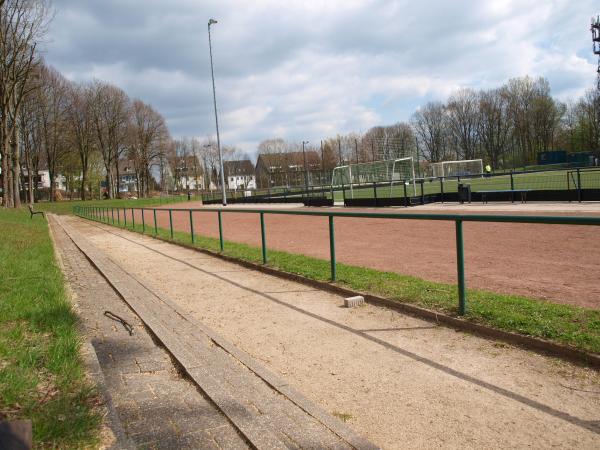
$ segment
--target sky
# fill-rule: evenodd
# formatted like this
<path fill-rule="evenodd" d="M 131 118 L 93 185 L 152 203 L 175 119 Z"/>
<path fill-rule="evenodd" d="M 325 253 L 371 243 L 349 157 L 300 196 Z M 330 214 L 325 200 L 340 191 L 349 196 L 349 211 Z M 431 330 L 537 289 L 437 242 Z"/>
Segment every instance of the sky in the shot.
<path fill-rule="evenodd" d="M 445 100 L 455 90 L 462 87 L 481 89 L 498 87 L 511 78 L 528 75 L 547 77 L 555 97 L 563 101 L 577 98 L 595 84 L 597 61 L 592 52 L 590 17 L 600 13 L 598 0 L 303 0 L 227 0 L 51 0 L 55 13 L 44 47 L 45 60 L 72 81 L 83 82 L 98 79 L 116 84 L 131 96 L 150 104 L 163 114 L 174 138 L 215 136 L 215 129 L 207 25 L 211 17 L 219 22 L 211 27 L 214 68 L 221 143 L 254 154 L 261 140 L 278 137 L 294 142 L 305 140 L 317 145 L 321 139 L 351 132 L 363 133 L 373 126 L 408 121 L 416 109 L 430 100 Z"/>

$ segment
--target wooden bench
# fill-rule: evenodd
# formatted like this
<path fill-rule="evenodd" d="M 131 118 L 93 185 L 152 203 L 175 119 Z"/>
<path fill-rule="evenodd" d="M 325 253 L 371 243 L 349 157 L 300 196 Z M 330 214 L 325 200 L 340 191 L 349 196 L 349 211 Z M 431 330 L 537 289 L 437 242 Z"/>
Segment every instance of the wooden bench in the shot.
<path fill-rule="evenodd" d="M 43 211 L 34 211 L 33 206 L 32 204 L 28 204 L 28 208 L 30 213 L 30 218 L 32 219 L 34 215 L 39 214 L 41 214 L 45 219 L 45 215 Z"/>
<path fill-rule="evenodd" d="M 514 203 L 514 194 L 519 192 L 521 199 L 521 203 L 527 203 L 527 193 L 531 191 L 531 189 L 510 189 L 508 190 L 495 190 L 477 191 L 477 193 L 481 195 L 482 202 L 487 204 L 487 195 L 497 193 L 511 193 L 511 202 Z"/>

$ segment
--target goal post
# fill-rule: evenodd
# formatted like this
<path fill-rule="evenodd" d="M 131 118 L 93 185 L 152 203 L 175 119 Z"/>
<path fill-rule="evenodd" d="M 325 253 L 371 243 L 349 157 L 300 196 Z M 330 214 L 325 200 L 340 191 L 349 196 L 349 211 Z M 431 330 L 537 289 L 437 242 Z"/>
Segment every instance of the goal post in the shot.
<path fill-rule="evenodd" d="M 416 193 L 413 157 L 407 157 L 396 159 L 377 161 L 369 163 L 362 163 L 339 166 L 333 169 L 331 184 L 332 188 L 346 186 L 350 188 L 351 198 L 354 198 L 353 189 L 354 185 L 374 183 L 390 183 L 390 195 L 394 182 L 409 181 L 413 184 L 413 189 Z"/>
<path fill-rule="evenodd" d="M 471 160 L 466 160 L 444 161 L 430 164 L 429 167 L 430 176 L 434 178 L 449 177 L 455 177 L 473 175 L 479 175 L 483 174 L 483 164 L 482 159 L 475 159 Z"/>

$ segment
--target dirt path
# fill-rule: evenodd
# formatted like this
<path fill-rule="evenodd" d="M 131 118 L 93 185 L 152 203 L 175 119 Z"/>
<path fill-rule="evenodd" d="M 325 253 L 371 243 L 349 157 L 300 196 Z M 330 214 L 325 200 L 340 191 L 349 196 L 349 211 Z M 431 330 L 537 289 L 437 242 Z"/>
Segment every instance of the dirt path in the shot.
<path fill-rule="evenodd" d="M 126 270 L 145 282 L 150 289 L 167 294 L 193 317 L 203 322 L 287 380 L 292 385 L 328 411 L 346 419 L 353 428 L 384 448 L 449 448 L 536 447 L 598 448 L 600 444 L 600 379 L 597 373 L 549 358 L 440 327 L 384 309 L 370 306 L 350 310 L 342 308 L 340 297 L 242 268 L 193 251 L 106 226 L 70 218 L 72 225 Z"/>
<path fill-rule="evenodd" d="M 467 286 L 507 294 L 515 294 L 593 308 L 600 308 L 600 240 L 598 227 L 523 224 L 477 223 L 464 223 Z M 449 222 L 340 218 L 336 218 L 336 233 L 337 257 L 339 262 L 405 274 L 439 282 L 456 283 L 455 237 L 454 223 Z M 329 259 L 329 248 L 327 218 L 317 217 L 265 215 L 268 248 L 303 254 L 324 259 Z M 459 208 L 455 205 L 440 205 L 422 210 L 413 207 L 409 212 L 443 213 L 546 214 L 600 214 L 600 205 L 547 205 L 544 209 L 532 212 L 528 205 L 512 204 L 495 206 L 497 211 L 475 204 Z M 257 214 L 237 213 L 224 213 L 223 218 L 224 235 L 227 240 L 261 246 L 259 218 Z M 215 213 L 194 213 L 194 233 L 218 238 L 218 221 Z M 185 212 L 173 212 L 173 223 L 176 230 L 189 231 L 189 214 Z M 168 212 L 158 212 L 157 220 L 160 227 L 169 228 Z M 199 207 L 193 203 L 173 207 Z M 153 225 L 151 214 L 147 213 L 146 221 Z M 402 213 L 407 210 L 400 208 L 393 211 Z M 142 217 L 138 214 L 135 221 L 140 222 Z"/>

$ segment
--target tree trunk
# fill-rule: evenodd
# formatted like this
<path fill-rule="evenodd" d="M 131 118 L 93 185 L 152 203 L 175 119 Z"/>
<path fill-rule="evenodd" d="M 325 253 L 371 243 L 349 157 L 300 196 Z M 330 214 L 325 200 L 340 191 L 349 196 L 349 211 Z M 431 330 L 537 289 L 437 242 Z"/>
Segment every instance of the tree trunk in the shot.
<path fill-rule="evenodd" d="M 3 204 L 4 206 L 9 207 L 11 203 L 9 195 L 9 150 L 10 140 L 8 134 L 8 118 L 4 116 L 1 123 L 2 147 L 0 150 L 2 169 L 2 182 Z"/>
<path fill-rule="evenodd" d="M 12 146 L 9 142 L 7 149 L 7 170 L 6 174 L 7 178 L 7 189 L 5 198 L 7 207 L 13 207 L 13 189 L 12 164 Z"/>
<path fill-rule="evenodd" d="M 35 177 L 33 173 L 33 169 L 29 163 L 28 163 L 27 167 L 28 179 L 28 203 L 32 204 L 35 202 L 34 189 Z"/>
<path fill-rule="evenodd" d="M 119 157 L 117 156 L 115 164 L 116 176 L 116 197 L 117 199 L 120 198 L 120 183 L 119 162 Z"/>
<path fill-rule="evenodd" d="M 15 124 L 13 127 L 12 138 L 13 142 L 12 143 L 13 154 L 12 163 L 13 193 L 13 207 L 18 209 L 21 205 L 20 190 L 20 175 L 21 171 L 20 164 L 20 141 L 18 138 L 18 125 Z"/>
<path fill-rule="evenodd" d="M 80 188 L 81 190 L 80 197 L 82 201 L 86 201 L 86 195 L 85 186 L 87 179 L 87 171 L 88 173 L 87 165 L 87 161 L 83 162 L 82 160 L 82 175 Z"/>
<path fill-rule="evenodd" d="M 49 168 L 49 172 L 50 192 L 50 202 L 54 202 L 56 198 L 55 183 L 55 175 L 54 171 Z"/>

